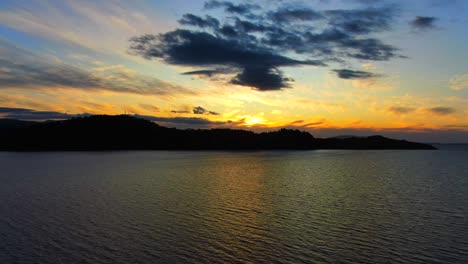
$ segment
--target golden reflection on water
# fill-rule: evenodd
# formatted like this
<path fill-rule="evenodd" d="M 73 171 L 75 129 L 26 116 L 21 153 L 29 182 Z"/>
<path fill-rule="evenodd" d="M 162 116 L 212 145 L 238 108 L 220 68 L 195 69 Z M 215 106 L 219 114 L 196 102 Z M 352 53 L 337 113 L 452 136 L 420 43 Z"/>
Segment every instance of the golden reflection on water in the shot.
<path fill-rule="evenodd" d="M 205 200 L 206 206 L 207 214 L 213 221 L 208 232 L 213 233 L 220 239 L 216 245 L 213 245 L 213 250 L 219 250 L 232 257 L 235 256 L 239 259 L 249 260 L 253 254 L 259 254 L 263 247 L 259 241 L 264 239 L 263 243 L 269 243 L 265 238 L 265 231 L 268 227 L 269 216 L 271 209 L 271 202 L 269 198 L 265 196 L 265 179 L 268 175 L 270 169 L 268 164 L 260 153 L 253 153 L 247 158 L 230 154 L 220 153 L 210 161 L 212 166 L 193 172 L 207 178 L 207 189 L 209 199 Z"/>

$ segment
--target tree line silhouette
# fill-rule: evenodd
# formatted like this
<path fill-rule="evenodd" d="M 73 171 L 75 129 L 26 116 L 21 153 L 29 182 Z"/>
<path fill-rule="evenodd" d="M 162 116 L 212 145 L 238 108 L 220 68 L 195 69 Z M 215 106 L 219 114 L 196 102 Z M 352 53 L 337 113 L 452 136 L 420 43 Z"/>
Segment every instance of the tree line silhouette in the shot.
<path fill-rule="evenodd" d="M 238 129 L 180 129 L 164 127 L 150 121 L 126 115 L 109 116 L 105 115 L 84 116 L 61 121 L 37 122 L 4 119 L 0 121 L 0 150 L 21 151 L 83 150 L 271 150 L 275 149 L 280 150 L 347 149 L 436 149 L 430 145 L 386 138 L 382 136 L 335 138 L 316 138 L 307 132 L 289 129 L 281 129 L 277 131 L 257 133 Z"/>

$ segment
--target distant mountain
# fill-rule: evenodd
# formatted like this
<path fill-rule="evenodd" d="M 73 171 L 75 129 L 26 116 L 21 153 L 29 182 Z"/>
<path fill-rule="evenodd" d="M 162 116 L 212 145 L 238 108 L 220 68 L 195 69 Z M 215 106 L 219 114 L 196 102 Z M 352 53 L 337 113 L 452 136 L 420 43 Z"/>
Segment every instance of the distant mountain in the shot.
<path fill-rule="evenodd" d="M 330 137 L 331 138 L 338 139 L 342 139 L 357 138 L 363 138 L 359 136 L 349 135 L 341 135 L 340 136 Z"/>
<path fill-rule="evenodd" d="M 376 136 L 363 137 L 337 138 L 331 138 L 321 139 L 317 140 L 315 146 L 319 149 L 437 149 L 431 145 L 427 144 L 411 142 L 404 140 L 399 140 L 391 139 L 378 135 L 374 135 Z"/>
<path fill-rule="evenodd" d="M 272 132 L 255 133 L 251 131 L 230 129 L 190 129 L 184 130 L 160 126 L 150 121 L 126 115 L 111 116 L 103 115 L 79 117 L 68 120 L 43 122 L 33 122 L 13 120 L 0 120 L 0 150 L 25 151 L 80 150 L 248 150 L 289 149 L 303 150 L 320 149 L 436 149 L 430 145 L 386 138 L 381 136 L 319 139 L 304 131 L 285 129 Z"/>

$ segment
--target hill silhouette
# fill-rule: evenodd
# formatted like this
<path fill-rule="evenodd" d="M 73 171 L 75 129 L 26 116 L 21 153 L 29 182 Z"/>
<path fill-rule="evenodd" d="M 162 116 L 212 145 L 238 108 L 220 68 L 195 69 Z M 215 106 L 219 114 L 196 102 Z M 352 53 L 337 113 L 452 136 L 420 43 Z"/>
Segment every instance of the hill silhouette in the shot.
<path fill-rule="evenodd" d="M 310 133 L 298 130 L 284 129 L 271 132 L 255 133 L 251 131 L 232 129 L 180 129 L 163 127 L 150 121 L 127 115 L 110 116 L 106 115 L 96 115 L 92 116 L 81 117 L 60 121 L 36 122 L 0 119 L 0 150 L 19 151 L 85 150 L 259 150 L 282 149 L 308 150 L 315 149 L 436 149 L 430 145 L 386 138 L 381 136 L 362 137 L 332 138 L 322 139 L 313 137 Z"/>

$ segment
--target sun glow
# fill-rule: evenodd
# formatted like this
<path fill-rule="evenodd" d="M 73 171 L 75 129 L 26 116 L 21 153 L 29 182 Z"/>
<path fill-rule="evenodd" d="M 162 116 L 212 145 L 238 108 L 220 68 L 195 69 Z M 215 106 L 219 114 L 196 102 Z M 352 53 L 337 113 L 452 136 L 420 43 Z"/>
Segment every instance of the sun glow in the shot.
<path fill-rule="evenodd" d="M 242 120 L 242 124 L 245 126 L 249 127 L 259 125 L 266 125 L 267 123 L 267 121 L 261 114 L 259 115 L 251 116 L 253 115 L 237 116 L 238 120 Z"/>
<path fill-rule="evenodd" d="M 264 118 L 257 117 L 253 117 L 251 118 L 250 118 L 245 121 L 246 125 L 250 126 L 258 124 L 262 124 L 264 120 L 262 119 Z"/>

